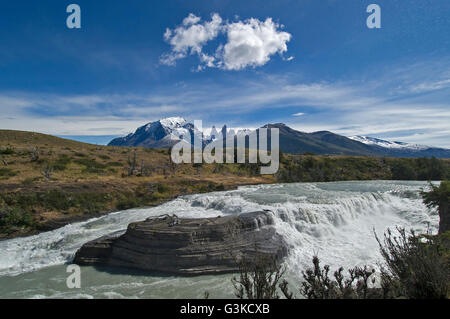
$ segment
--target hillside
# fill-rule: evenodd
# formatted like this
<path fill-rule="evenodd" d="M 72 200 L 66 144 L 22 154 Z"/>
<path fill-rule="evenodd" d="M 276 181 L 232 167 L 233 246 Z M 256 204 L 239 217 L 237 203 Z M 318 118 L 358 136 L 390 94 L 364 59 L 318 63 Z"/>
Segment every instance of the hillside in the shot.
<path fill-rule="evenodd" d="M 246 184 L 273 183 L 274 177 L 251 176 L 246 170 L 234 166 L 218 174 L 213 165 L 195 167 L 189 164 L 177 166 L 172 165 L 167 151 L 143 148 L 100 146 L 82 143 L 37 133 L 16 131 L 0 130 L 0 237 L 33 233 L 54 228 L 76 220 L 81 220 L 111 211 L 135 207 L 156 205 L 180 195 L 185 194 L 227 189 Z"/>
<path fill-rule="evenodd" d="M 0 130 L 0 238 L 28 235 L 62 226 L 73 221 L 83 220 L 109 212 L 137 207 L 158 205 L 179 195 L 231 189 L 241 185 L 283 182 L 303 182 L 384 179 L 436 180 L 450 177 L 450 161 L 434 159 L 404 159 L 377 157 L 295 155 L 282 154 L 280 171 L 273 176 L 260 176 L 258 164 L 188 164 L 176 165 L 170 162 L 169 150 L 142 148 L 91 145 L 37 133 Z M 318 149 L 327 144 L 314 144 Z"/>
<path fill-rule="evenodd" d="M 286 153 L 297 154 L 312 153 L 320 155 L 355 155 L 360 156 L 362 155 L 373 156 L 382 155 L 378 152 L 374 151 L 371 147 L 364 144 L 336 134 L 326 131 L 311 133 L 306 133 L 295 130 L 281 123 L 276 124 L 269 124 L 264 127 L 271 128 L 278 128 L 280 133 L 280 147 L 282 151 Z"/>

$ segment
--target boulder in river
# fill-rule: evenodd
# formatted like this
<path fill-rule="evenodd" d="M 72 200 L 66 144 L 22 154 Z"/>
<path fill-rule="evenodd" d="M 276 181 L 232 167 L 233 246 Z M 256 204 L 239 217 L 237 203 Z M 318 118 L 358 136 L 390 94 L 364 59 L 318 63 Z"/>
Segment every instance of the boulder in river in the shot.
<path fill-rule="evenodd" d="M 239 260 L 262 256 L 271 258 L 279 263 L 287 254 L 286 244 L 281 236 L 277 233 L 272 225 L 274 221 L 270 212 L 262 211 L 233 216 L 229 216 L 213 218 L 189 219 L 166 215 L 148 219 L 144 221 L 130 224 L 126 232 L 108 236 L 89 242 L 79 249 L 75 256 L 74 263 L 80 265 L 95 265 L 132 268 L 148 271 L 184 275 L 197 275 L 227 273 L 239 271 Z"/>

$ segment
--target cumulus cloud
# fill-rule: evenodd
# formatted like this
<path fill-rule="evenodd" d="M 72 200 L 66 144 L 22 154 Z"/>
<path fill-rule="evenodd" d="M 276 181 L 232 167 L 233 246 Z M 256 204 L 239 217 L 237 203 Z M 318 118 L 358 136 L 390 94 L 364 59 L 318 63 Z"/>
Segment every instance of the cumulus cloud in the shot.
<path fill-rule="evenodd" d="M 203 46 L 209 41 L 217 37 L 220 29 L 222 26 L 222 18 L 217 14 L 212 14 L 211 21 L 200 23 L 201 19 L 191 13 L 187 18 L 184 19 L 183 24 L 175 29 L 176 30 L 167 29 L 164 35 L 164 39 L 172 46 L 172 51 L 166 54 L 161 57 L 161 63 L 168 65 L 175 65 L 176 60 L 184 58 L 188 55 L 197 54 L 201 57 L 203 55 L 202 50 Z"/>
<path fill-rule="evenodd" d="M 284 27 L 276 23 L 270 17 L 263 21 L 253 18 L 244 21 L 230 22 L 224 22 L 218 14 L 213 14 L 210 21 L 201 23 L 201 19 L 192 13 L 183 20 L 183 24 L 173 30 L 167 29 L 164 35 L 165 41 L 171 45 L 172 51 L 161 56 L 161 63 L 174 66 L 177 60 L 184 58 L 190 55 L 198 55 L 200 62 L 198 69 L 217 67 L 226 70 L 241 70 L 247 67 L 255 67 L 265 65 L 275 53 L 282 54 L 288 50 L 287 45 L 292 36 L 288 33 L 280 30 Z M 225 34 L 226 43 L 219 43 L 214 53 L 204 53 L 203 49 L 206 43 L 217 38 L 221 34 Z M 294 57 L 290 57 L 284 60 L 290 61 Z"/>
<path fill-rule="evenodd" d="M 243 22 L 241 21 L 229 24 L 226 28 L 228 41 L 219 54 L 222 58 L 220 62 L 223 63 L 223 67 L 228 70 L 239 70 L 251 66 L 261 66 L 265 64 L 269 61 L 271 56 L 277 53 L 282 53 L 287 51 L 287 42 L 291 40 L 291 35 L 286 32 L 279 31 L 279 25 L 273 22 L 271 18 L 267 18 L 264 22 L 252 18 Z"/>

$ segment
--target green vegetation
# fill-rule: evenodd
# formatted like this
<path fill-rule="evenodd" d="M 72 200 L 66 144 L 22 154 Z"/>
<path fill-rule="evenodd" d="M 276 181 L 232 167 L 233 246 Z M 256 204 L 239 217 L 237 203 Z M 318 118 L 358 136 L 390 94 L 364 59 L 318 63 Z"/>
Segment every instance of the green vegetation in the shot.
<path fill-rule="evenodd" d="M 4 168 L 0 167 L 0 179 L 4 178 L 7 179 L 10 177 L 16 176 L 18 173 L 14 171 L 13 170 L 8 168 Z"/>
<path fill-rule="evenodd" d="M 26 229 L 26 230 L 33 229 L 35 225 L 34 226 L 34 221 L 31 213 L 18 208 L 0 207 L 0 232 L 8 234 Z"/>
<path fill-rule="evenodd" d="M 87 157 L 87 155 L 83 153 L 77 152 L 76 153 L 75 151 L 74 156 L 79 157 Z"/>
<path fill-rule="evenodd" d="M 83 170 L 81 171 L 84 173 L 89 173 L 98 174 L 103 173 L 103 171 L 107 166 L 104 164 L 97 162 L 96 159 L 88 158 L 83 158 L 81 159 L 75 159 L 73 162 L 80 165 L 84 166 Z"/>
<path fill-rule="evenodd" d="M 48 164 L 56 171 L 64 171 L 71 162 L 71 158 L 68 155 L 64 154 L 60 154 L 57 159 L 50 163 Z"/>
<path fill-rule="evenodd" d="M 446 180 L 447 181 L 442 181 L 439 187 L 429 184 L 432 189 L 430 192 L 421 192 L 424 199 L 424 203 L 430 208 L 434 207 L 438 209 L 439 215 L 440 216 L 439 233 L 444 233 L 450 230 L 450 208 L 449 210 L 450 202 L 450 181 Z"/>
<path fill-rule="evenodd" d="M 450 162 L 447 160 L 442 160 L 434 158 L 388 158 L 366 157 L 342 157 L 320 156 L 284 155 L 281 161 L 281 166 L 277 176 L 278 181 L 285 182 L 323 182 L 353 180 L 369 180 L 373 179 L 392 180 L 442 180 L 450 177 Z"/>
<path fill-rule="evenodd" d="M 10 146 L 9 145 L 5 148 L 0 148 L 0 155 L 10 155 L 14 154 L 14 149 Z"/>
<path fill-rule="evenodd" d="M 291 296 L 287 289 L 287 282 L 282 279 L 286 269 L 275 262 L 274 260 L 263 255 L 259 255 L 252 259 L 245 258 L 239 262 L 239 278 L 235 277 L 232 278 L 232 282 L 235 289 L 235 294 L 238 299 L 279 299 L 280 296 L 277 290 L 279 286 L 286 297 Z"/>
<path fill-rule="evenodd" d="M 342 267 L 335 271 L 333 277 L 329 276 L 330 268 L 327 264 L 321 268 L 319 259 L 316 255 L 313 259 L 313 267 L 303 272 L 303 276 L 304 280 L 301 284 L 300 292 L 306 299 L 371 299 L 380 297 L 379 290 L 370 288 L 370 283 L 374 283 L 375 279 L 370 277 L 376 272 L 366 266 L 362 267 L 358 267 L 348 270 L 348 275 L 344 276 Z"/>
<path fill-rule="evenodd" d="M 331 275 L 329 265 L 322 266 L 317 256 L 312 257 L 313 267 L 302 272 L 303 280 L 299 285 L 300 294 L 307 299 L 446 299 L 450 297 L 450 232 L 439 235 L 417 235 L 412 231 L 409 235 L 403 228 L 397 228 L 398 235 L 394 235 L 389 229 L 385 234 L 384 241 L 378 240 L 381 254 L 385 264 L 381 267 L 380 286 L 376 286 L 375 269 L 366 266 L 349 269 L 348 274 L 344 276 L 344 269 L 342 266 Z M 297 297 L 290 290 L 287 283 L 283 278 L 286 268 L 262 257 L 240 264 L 239 278 L 232 278 L 236 296 L 241 299 L 280 299 L 280 291 L 288 300 Z"/>
<path fill-rule="evenodd" d="M 448 258 L 448 254 L 450 247 L 448 239 L 449 234 L 444 236 L 420 235 L 416 235 L 413 231 L 409 236 L 404 229 L 398 229 L 398 235 L 394 236 L 389 230 L 385 236 L 383 243 L 377 238 L 380 245 L 380 250 L 385 262 L 385 266 L 381 270 L 381 284 L 384 298 L 434 299 L 441 299 L 448 298 L 450 285 L 450 266 Z"/>
<path fill-rule="evenodd" d="M 123 190 L 119 188 L 113 191 L 106 189 L 100 189 L 96 191 L 89 191 L 86 185 L 86 190 L 78 189 L 74 192 L 53 189 L 39 192 L 8 192 L 0 193 L 0 239 L 14 235 L 31 234 L 40 230 L 48 230 L 53 221 L 65 223 L 84 216 L 88 218 L 102 213 L 140 207 L 157 205 L 171 199 L 180 194 L 207 192 L 226 189 L 223 184 L 218 184 L 207 181 L 199 181 L 191 185 L 189 181 L 164 183 L 141 182 L 133 188 Z M 22 185 L 35 184 L 35 179 L 23 180 Z M 58 218 L 54 219 L 53 214 L 57 214 Z"/>

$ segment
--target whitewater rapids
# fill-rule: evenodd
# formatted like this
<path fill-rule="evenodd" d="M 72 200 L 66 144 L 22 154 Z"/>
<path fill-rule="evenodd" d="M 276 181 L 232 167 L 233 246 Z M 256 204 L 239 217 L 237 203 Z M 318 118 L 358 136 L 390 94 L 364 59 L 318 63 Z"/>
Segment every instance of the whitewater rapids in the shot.
<path fill-rule="evenodd" d="M 208 290 L 212 298 L 234 297 L 229 275 L 186 278 L 111 269 L 97 269 L 89 266 L 82 269 L 82 288 L 74 291 L 66 288 L 66 264 L 70 263 L 76 251 L 86 242 L 111 233 L 125 230 L 129 223 L 164 214 L 175 214 L 181 217 L 202 218 L 238 214 L 265 209 L 273 212 L 276 231 L 284 237 L 289 246 L 290 254 L 286 261 L 288 282 L 297 287 L 303 270 L 310 266 L 313 255 L 317 255 L 334 269 L 340 266 L 348 268 L 358 265 L 376 265 L 380 258 L 374 231 L 381 237 L 388 227 L 402 226 L 420 232 L 437 232 L 439 219 L 436 212 L 428 209 L 422 202 L 419 190 L 428 188 L 426 182 L 377 181 L 358 182 L 306 183 L 263 185 L 243 187 L 232 191 L 184 196 L 157 207 L 136 209 L 118 212 L 83 222 L 71 224 L 53 231 L 26 238 L 19 238 L 0 242 L 0 298 L 203 298 L 204 291 Z"/>

